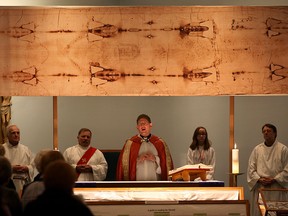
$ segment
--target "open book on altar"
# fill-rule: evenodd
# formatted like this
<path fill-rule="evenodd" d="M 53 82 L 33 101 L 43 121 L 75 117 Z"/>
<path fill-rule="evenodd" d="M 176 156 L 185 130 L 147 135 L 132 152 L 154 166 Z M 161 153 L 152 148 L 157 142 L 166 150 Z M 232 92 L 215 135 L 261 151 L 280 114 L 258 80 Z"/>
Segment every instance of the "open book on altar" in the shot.
<path fill-rule="evenodd" d="M 206 164 L 198 163 L 200 164 L 186 165 L 182 166 L 176 169 L 172 170 L 169 171 L 169 175 L 171 175 L 178 172 L 185 170 L 190 170 L 194 169 L 192 170 L 199 169 L 208 171 L 214 168 L 212 167 L 214 166 L 208 165 L 204 165 Z"/>
<path fill-rule="evenodd" d="M 172 181 L 182 180 L 187 181 L 192 181 L 197 178 L 200 177 L 202 181 L 205 181 L 206 179 L 206 171 L 213 169 L 213 166 L 200 163 L 201 164 L 185 165 L 173 170 L 170 170 L 168 176 L 171 176 Z"/>

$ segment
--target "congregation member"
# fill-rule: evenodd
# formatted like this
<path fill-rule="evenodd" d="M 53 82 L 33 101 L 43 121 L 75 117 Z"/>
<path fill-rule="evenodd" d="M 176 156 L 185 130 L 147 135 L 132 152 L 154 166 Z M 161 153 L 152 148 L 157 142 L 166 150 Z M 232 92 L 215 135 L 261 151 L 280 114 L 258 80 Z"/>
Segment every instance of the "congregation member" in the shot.
<path fill-rule="evenodd" d="M 207 165 L 212 166 L 211 170 L 206 172 L 206 180 L 210 180 L 214 179 L 215 166 L 216 162 L 216 156 L 214 148 L 211 146 L 211 142 L 208 138 L 208 134 L 206 128 L 201 126 L 196 128 L 193 135 L 192 142 L 188 150 L 187 155 L 187 164 L 191 164 L 191 165 L 195 164 L 199 164 L 201 163 Z"/>
<path fill-rule="evenodd" d="M 41 169 L 41 162 L 42 158 L 46 153 L 51 151 L 51 149 L 43 149 L 41 150 L 35 155 L 34 162 L 35 167 L 38 173 L 36 175 L 33 180 L 33 182 L 35 181 L 42 180 L 43 173 Z M 25 188 L 25 185 L 24 186 Z"/>
<path fill-rule="evenodd" d="M 24 216 L 39 216 L 37 215 L 46 216 L 62 216 L 66 215 L 73 216 L 94 216 L 90 210 L 81 198 L 75 195 L 73 191 L 74 186 L 77 178 L 77 174 L 74 168 L 65 161 L 61 160 L 57 160 L 49 164 L 46 168 L 44 172 L 44 184 L 45 188 L 44 192 L 35 199 L 28 203 L 24 209 Z"/>
<path fill-rule="evenodd" d="M 11 178 L 10 176 L 8 183 L 6 185 L 7 187 L 12 189 L 16 190 L 16 188 L 12 179 Z M 4 156 L 5 154 L 5 149 L 3 145 L 1 143 L 0 146 L 0 156 Z"/>
<path fill-rule="evenodd" d="M 23 212 L 21 201 L 17 192 L 13 189 L 9 188 L 6 186 L 8 182 L 12 175 L 12 168 L 11 164 L 9 160 L 3 156 L 0 156 L 0 209 L 2 212 L 0 211 L 0 215 L 15 216 L 21 216 Z"/>
<path fill-rule="evenodd" d="M 248 161 L 247 176 L 248 185 L 251 192 L 251 198 L 250 202 L 251 210 L 251 215 L 255 216 L 259 216 L 260 214 L 258 206 L 259 188 L 288 188 L 288 147 L 277 140 L 277 129 L 275 125 L 269 124 L 265 124 L 262 128 L 262 133 L 265 141 L 257 145 L 253 150 Z"/>
<path fill-rule="evenodd" d="M 137 125 L 138 134 L 134 136 L 127 140 L 122 149 L 119 156 L 117 167 L 117 175 L 116 173 L 117 180 L 134 181 L 147 181 L 168 180 L 168 172 L 173 169 L 173 163 L 169 149 L 167 145 L 164 140 L 159 137 L 155 135 L 151 134 L 152 124 L 151 119 L 147 114 L 142 114 L 137 117 L 136 123 Z"/>
<path fill-rule="evenodd" d="M 5 157 L 9 160 L 12 165 L 12 169 L 13 171 L 12 175 L 12 179 L 16 188 L 16 191 L 20 194 L 22 193 L 23 187 L 26 184 L 32 181 L 34 176 L 34 156 L 32 152 L 27 146 L 20 143 L 20 129 L 15 125 L 9 125 L 7 128 L 7 134 L 8 142 L 4 143 L 3 146 L 5 149 Z"/>
<path fill-rule="evenodd" d="M 90 145 L 92 137 L 92 133 L 90 129 L 86 128 L 81 128 L 78 133 L 77 140 L 78 138 L 78 144 L 68 148 L 64 151 L 63 155 L 66 161 L 76 170 L 78 177 L 78 181 L 100 181 L 105 179 L 107 174 L 108 165 L 106 160 L 102 152 L 98 149 Z"/>
<path fill-rule="evenodd" d="M 38 178 L 34 178 L 34 181 L 25 186 L 24 188 L 21 199 L 23 207 L 25 208 L 25 207 L 30 201 L 34 200 L 41 194 L 42 194 L 45 189 L 45 187 L 43 181 L 44 174 L 45 170 L 49 164 L 55 161 L 60 160 L 65 161 L 64 157 L 63 156 L 59 151 L 51 150 L 42 150 L 36 155 L 35 159 L 37 159 L 35 162 L 37 168 L 39 172 Z"/>

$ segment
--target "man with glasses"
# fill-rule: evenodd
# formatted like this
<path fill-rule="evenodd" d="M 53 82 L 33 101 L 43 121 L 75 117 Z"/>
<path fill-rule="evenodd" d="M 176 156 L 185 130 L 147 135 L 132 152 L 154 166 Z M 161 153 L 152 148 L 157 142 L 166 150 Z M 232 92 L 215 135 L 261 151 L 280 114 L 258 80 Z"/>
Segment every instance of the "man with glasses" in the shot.
<path fill-rule="evenodd" d="M 134 136 L 127 140 L 121 152 L 118 160 L 117 171 L 117 180 L 132 181 L 147 181 L 168 180 L 168 172 L 173 169 L 173 163 L 169 149 L 167 145 L 164 140 L 155 135 L 151 134 L 152 123 L 150 118 L 147 114 L 142 114 L 138 116 L 136 121 L 137 125 L 138 134 Z"/>

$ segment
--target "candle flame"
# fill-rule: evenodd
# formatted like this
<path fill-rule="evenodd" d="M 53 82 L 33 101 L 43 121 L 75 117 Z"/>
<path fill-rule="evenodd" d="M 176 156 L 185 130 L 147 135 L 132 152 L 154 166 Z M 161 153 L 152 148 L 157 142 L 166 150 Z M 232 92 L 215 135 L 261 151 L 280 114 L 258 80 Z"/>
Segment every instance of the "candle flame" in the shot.
<path fill-rule="evenodd" d="M 237 144 L 235 143 L 234 145 L 234 149 L 237 149 Z"/>

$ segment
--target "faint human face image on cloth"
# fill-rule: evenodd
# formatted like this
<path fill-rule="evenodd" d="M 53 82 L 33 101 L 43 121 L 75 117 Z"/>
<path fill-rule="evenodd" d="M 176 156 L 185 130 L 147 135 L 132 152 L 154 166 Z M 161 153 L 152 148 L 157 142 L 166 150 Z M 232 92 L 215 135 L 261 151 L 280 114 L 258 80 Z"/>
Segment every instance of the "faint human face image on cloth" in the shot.
<path fill-rule="evenodd" d="M 137 124 L 137 130 L 139 131 L 140 135 L 145 137 L 149 136 L 151 131 L 152 126 L 152 122 L 151 124 L 147 119 L 143 118 L 139 119 L 139 120 Z"/>
<path fill-rule="evenodd" d="M 80 145 L 84 147 L 86 147 L 90 145 L 91 139 L 91 133 L 88 131 L 82 131 L 77 137 L 79 145 Z"/>

